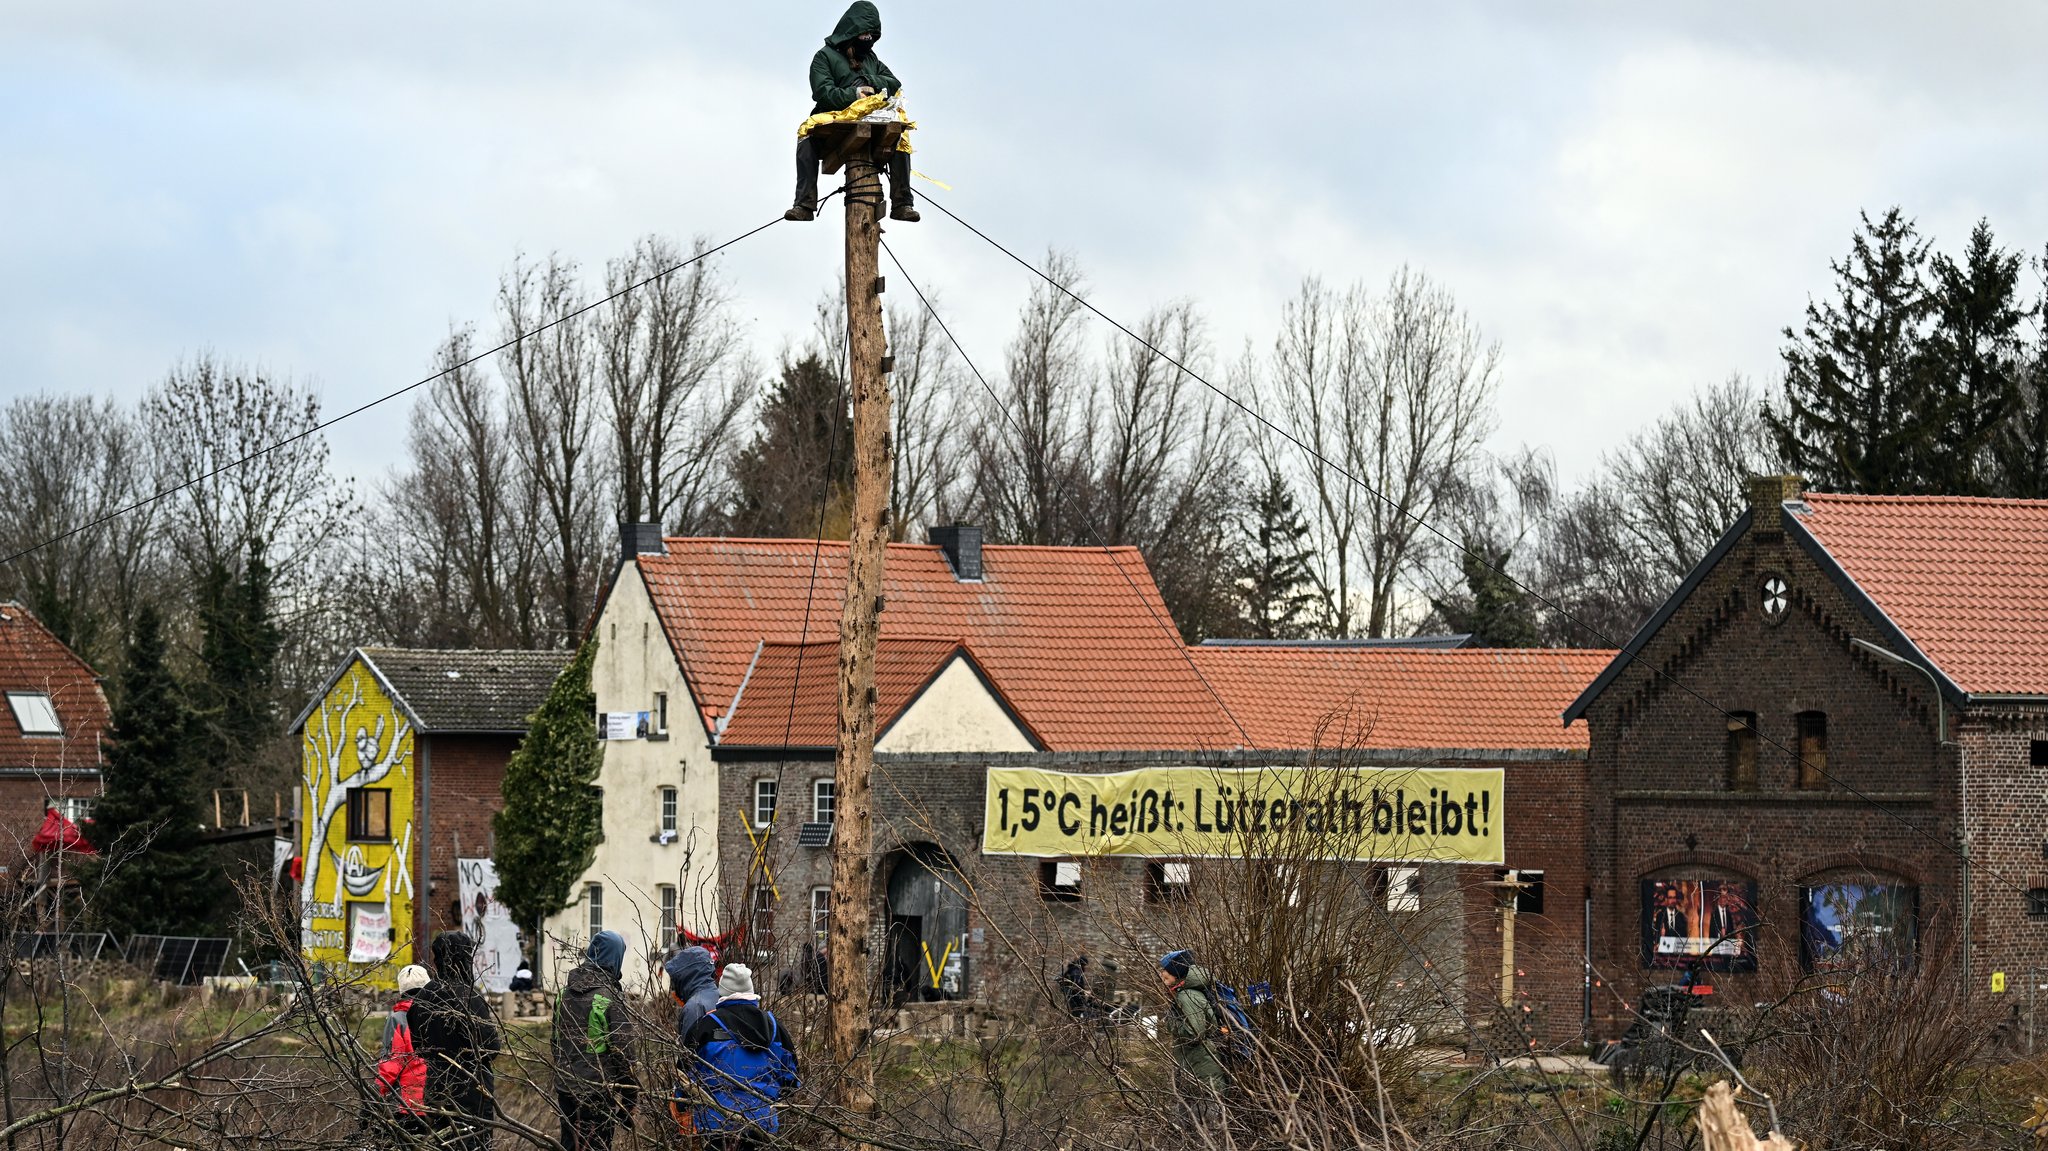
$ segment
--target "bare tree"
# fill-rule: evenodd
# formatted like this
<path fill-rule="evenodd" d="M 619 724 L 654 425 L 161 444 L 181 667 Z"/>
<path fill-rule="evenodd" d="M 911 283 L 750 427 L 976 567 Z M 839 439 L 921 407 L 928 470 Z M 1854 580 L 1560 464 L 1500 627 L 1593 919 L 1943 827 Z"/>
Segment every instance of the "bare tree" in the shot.
<path fill-rule="evenodd" d="M 681 272 L 663 274 L 686 260 L 672 239 L 648 235 L 629 254 L 608 263 L 605 290 L 615 297 L 602 311 L 595 335 L 610 420 L 621 514 L 628 521 L 654 520 L 689 534 L 706 529 L 722 500 L 720 465 L 725 444 L 754 392 L 756 375 L 742 350 L 739 328 L 731 313 L 732 294 L 712 262 L 700 260 Z M 701 258 L 708 244 L 699 237 L 690 254 Z"/>
<path fill-rule="evenodd" d="M 1364 376 L 1363 293 L 1356 286 L 1340 296 L 1313 277 L 1304 280 L 1295 298 L 1284 305 L 1273 355 L 1273 382 L 1279 420 L 1302 446 L 1287 443 L 1262 424 L 1258 432 L 1259 453 L 1268 460 L 1290 460 L 1290 470 L 1304 477 L 1315 546 L 1309 572 L 1317 598 L 1320 629 L 1332 635 L 1349 635 L 1354 628 L 1353 565 L 1367 500 L 1372 498 L 1345 474 L 1353 443 L 1359 440 Z"/>
<path fill-rule="evenodd" d="M 509 394 L 509 432 L 520 462 L 522 483 L 531 484 L 546 542 L 538 590 L 550 614 L 545 627 L 550 645 L 559 645 L 578 632 L 593 601 L 597 579 L 597 515 L 606 495 L 600 489 L 604 474 L 595 428 L 600 414 L 590 326 L 581 317 L 546 326 L 583 306 L 574 263 L 552 256 L 539 266 L 520 259 L 501 280 L 498 304 L 505 339 L 514 343 L 499 357 Z"/>
<path fill-rule="evenodd" d="M 1055 283 L 1034 285 L 1008 350 L 1006 376 L 984 409 L 975 438 L 976 474 L 972 505 L 997 538 L 1020 543 L 1063 543 L 1062 506 L 1066 493 L 1083 472 L 1094 382 L 1082 342 L 1081 272 L 1070 256 L 1054 251 L 1046 259 L 1043 272 Z"/>
<path fill-rule="evenodd" d="M 897 539 L 912 538 L 917 525 L 938 523 L 952 515 L 970 438 L 957 424 L 964 407 L 960 397 L 962 368 L 929 307 L 911 311 L 899 308 L 889 314 L 890 351 L 896 365 L 890 381 L 894 392 L 891 525 Z M 843 323 L 843 307 L 833 309 Z"/>
<path fill-rule="evenodd" d="M 1746 479 L 1776 465 L 1776 451 L 1761 413 L 1763 396 L 1737 374 L 1719 383 L 1698 390 L 1650 426 L 1605 455 L 1603 470 L 1629 512 L 1625 526 L 1636 547 L 1655 560 L 1658 571 L 1674 586 L 1746 508 Z"/>
<path fill-rule="evenodd" d="M 157 505 L 149 504 L 103 523 L 93 523 L 144 497 L 150 469 L 145 440 L 138 435 L 131 415 L 106 398 L 37 395 L 18 398 L 0 416 L 0 484 L 11 496 L 0 509 L 0 549 L 13 557 L 6 575 L 11 594 L 25 602 L 47 626 L 93 664 L 107 671 L 115 666 L 131 614 L 159 570 L 161 554 L 154 529 Z"/>

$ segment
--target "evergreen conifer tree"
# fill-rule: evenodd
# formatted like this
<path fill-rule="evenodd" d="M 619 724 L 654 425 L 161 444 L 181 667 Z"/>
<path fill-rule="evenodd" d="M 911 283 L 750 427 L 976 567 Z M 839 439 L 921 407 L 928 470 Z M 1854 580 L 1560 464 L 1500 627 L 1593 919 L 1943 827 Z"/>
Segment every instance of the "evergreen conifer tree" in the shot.
<path fill-rule="evenodd" d="M 736 490 L 731 526 L 734 534 L 808 538 L 819 534 L 822 518 L 825 538 L 845 538 L 852 480 L 852 443 L 846 382 L 819 356 L 812 354 L 783 364 L 780 379 L 762 405 L 756 437 L 735 459 L 732 472 Z"/>
<path fill-rule="evenodd" d="M 2022 326 L 2025 316 L 2019 300 L 2020 254 L 1999 249 L 1987 221 L 1977 222 L 1960 262 L 1938 253 L 1932 263 L 1934 326 L 1925 344 L 1924 367 L 1929 374 L 1929 397 L 1941 414 L 1939 433 L 1933 437 L 1930 490 L 1949 494 L 1992 495 L 2001 489 L 1995 442 L 2010 413 L 2019 407 L 2026 364 Z"/>
<path fill-rule="evenodd" d="M 601 829 L 602 799 L 595 787 L 602 761 L 602 750 L 597 739 L 591 673 L 597 642 L 594 638 L 586 642 L 555 682 L 531 720 L 527 733 L 507 765 L 503 784 L 504 808 L 494 818 L 498 897 L 530 940 L 538 940 L 544 920 L 570 905 L 573 885 L 592 863 Z"/>
<path fill-rule="evenodd" d="M 1471 634 L 1471 645 L 1482 647 L 1532 647 L 1541 644 L 1541 633 L 1529 594 L 1505 573 L 1512 554 L 1511 549 L 1491 547 L 1469 536 L 1465 540 L 1459 564 L 1467 585 L 1466 594 L 1454 600 L 1437 598 L 1433 603 L 1438 615 L 1452 631 Z"/>
<path fill-rule="evenodd" d="M 256 761 L 278 734 L 275 701 L 276 665 L 282 645 L 281 632 L 272 616 L 270 572 L 261 540 L 252 543 L 242 572 L 236 576 L 216 561 L 201 582 L 198 611 L 202 634 L 201 658 L 203 678 L 198 686 L 198 724 L 209 751 L 212 786 L 250 783 L 246 777 L 237 780 L 238 770 Z"/>
<path fill-rule="evenodd" d="M 1933 305 L 1924 278 L 1927 248 L 1911 222 L 1895 207 L 1874 222 L 1865 214 L 1847 259 L 1831 264 L 1837 280 L 1834 300 L 1808 304 L 1803 331 L 1784 330 L 1788 343 L 1781 352 L 1786 368 L 1781 402 L 1764 413 L 1786 463 L 1824 490 L 1886 494 L 1926 491 L 1936 483 L 1934 461 L 1945 412 L 1932 393 L 1921 346 Z"/>
<path fill-rule="evenodd" d="M 116 933 L 199 934 L 216 930 L 227 916 L 229 891 L 211 850 L 199 841 L 199 803 L 195 783 L 191 716 L 181 688 L 167 664 L 161 619 L 153 604 L 142 607 L 126 651 L 104 771 L 104 790 L 86 834 L 100 854 L 99 889 L 92 902 L 99 920 Z"/>
<path fill-rule="evenodd" d="M 1309 636 L 1311 628 L 1309 617 L 1315 601 L 1308 564 L 1311 553 L 1309 530 L 1283 474 L 1269 465 L 1262 485 L 1256 489 L 1247 503 L 1240 530 L 1244 540 L 1237 586 L 1243 608 L 1245 637 L 1263 639 L 1299 639 Z"/>

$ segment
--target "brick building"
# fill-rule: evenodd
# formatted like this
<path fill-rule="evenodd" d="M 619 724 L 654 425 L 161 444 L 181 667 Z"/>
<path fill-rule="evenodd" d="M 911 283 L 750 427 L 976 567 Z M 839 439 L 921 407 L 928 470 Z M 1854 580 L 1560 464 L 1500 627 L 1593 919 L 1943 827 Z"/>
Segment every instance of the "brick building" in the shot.
<path fill-rule="evenodd" d="M 1561 727 L 1555 717 L 1612 653 L 1453 650 L 1457 641 L 1183 645 L 1139 555 L 1131 549 L 981 546 L 971 527 L 889 547 L 877 658 L 876 905 L 871 911 L 874 955 L 896 983 L 952 949 L 957 971 L 930 975 L 966 994 L 985 995 L 1020 954 L 1004 955 L 986 930 L 989 903 L 1001 904 L 1010 932 L 1106 948 L 1089 911 L 1112 906 L 1142 916 L 1163 879 L 1185 882 L 1191 873 L 1135 858 L 1062 862 L 980 855 L 986 772 L 1009 765 L 1091 774 L 1161 764 L 1226 767 L 1299 764 L 1337 749 L 1358 766 L 1499 768 L 1507 772 L 1507 865 L 1538 873 L 1543 886 L 1525 897 L 1522 1000 L 1550 1031 L 1578 1034 L 1582 987 L 1584 726 Z M 601 926 L 653 925 L 648 951 L 674 926 L 705 935 L 749 924 L 750 948 L 798 979 L 804 948 L 828 911 L 837 685 L 836 633 L 846 545 L 829 541 L 640 538 L 629 527 L 626 559 L 598 617 L 597 706 L 625 738 L 606 743 L 606 837 L 581 903 L 550 927 L 567 939 Z M 1360 870 L 1382 886 L 1399 877 L 1388 905 L 1458 904 L 1455 930 L 1425 934 L 1439 978 L 1465 972 L 1467 950 L 1477 955 L 1469 995 L 1490 1002 L 1500 966 L 1491 869 L 1431 865 Z M 970 908 L 938 873 L 967 876 L 978 907 Z"/>
<path fill-rule="evenodd" d="M 1602 1030 L 1610 1035 L 1626 1023 L 1621 1007 L 1646 983 L 1670 980 L 1691 964 L 1740 998 L 1793 974 L 1866 954 L 1955 945 L 1975 986 L 2048 963 L 2048 658 L 2048 502 L 1932 497 L 1869 497 L 1803 493 L 1796 476 L 1754 480 L 1748 510 L 1564 715 L 1590 724 L 1587 814 L 1596 973 L 1613 987 L 1595 1000 Z"/>
<path fill-rule="evenodd" d="M 439 930 L 476 925 L 458 902 L 458 860 L 488 861 L 492 854 L 492 816 L 501 808 L 504 769 L 535 711 L 568 661 L 567 652 L 365 648 L 350 654 L 291 727 L 301 734 L 304 767 L 298 804 L 302 943 L 315 962 L 373 966 L 388 983 L 397 965 L 418 961 L 421 942 Z M 507 972 L 479 971 L 487 982 Z M 366 932 L 386 939 L 357 939 Z"/>
<path fill-rule="evenodd" d="M 108 704 L 95 672 L 19 603 L 0 603 L 0 687 L 8 706 L 0 709 L 0 857 L 0 867 L 13 871 L 25 863 L 28 846 L 53 806 L 74 822 L 89 818 L 94 798 L 100 793 L 104 738 L 111 724 Z"/>

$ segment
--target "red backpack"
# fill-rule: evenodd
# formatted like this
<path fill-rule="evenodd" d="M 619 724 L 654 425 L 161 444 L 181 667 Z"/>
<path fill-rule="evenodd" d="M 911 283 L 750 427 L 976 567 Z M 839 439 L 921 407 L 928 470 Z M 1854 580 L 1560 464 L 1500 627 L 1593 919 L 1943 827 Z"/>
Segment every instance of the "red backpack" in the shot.
<path fill-rule="evenodd" d="M 427 1068 L 424 1059 L 415 1053 L 407 1014 L 412 1004 L 410 998 L 394 1003 L 392 1010 L 399 1019 L 391 1037 L 391 1051 L 377 1065 L 380 1094 L 395 1095 L 394 1103 L 401 1114 L 419 1115 L 424 1113 L 424 1090 Z"/>

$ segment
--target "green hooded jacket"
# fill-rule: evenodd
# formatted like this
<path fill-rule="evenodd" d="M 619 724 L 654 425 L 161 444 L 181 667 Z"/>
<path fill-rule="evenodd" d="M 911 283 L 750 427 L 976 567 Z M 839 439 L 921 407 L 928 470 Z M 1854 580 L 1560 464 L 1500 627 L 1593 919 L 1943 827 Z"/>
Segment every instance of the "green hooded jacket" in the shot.
<path fill-rule="evenodd" d="M 844 110 L 858 98 L 858 87 L 865 86 L 893 96 L 901 87 L 900 81 L 870 49 L 858 68 L 851 62 L 844 47 L 864 34 L 872 34 L 877 43 L 881 37 L 881 24 L 877 7 L 868 0 L 855 0 L 849 7 L 810 64 L 810 84 L 815 103 L 812 114 Z"/>
<path fill-rule="evenodd" d="M 1174 989 L 1169 1020 L 1173 1036 L 1173 1055 L 1180 1070 L 1190 1077 L 1218 1088 L 1226 1083 L 1226 1075 L 1212 1043 L 1221 1027 L 1207 994 L 1210 976 L 1204 967 L 1190 966 L 1184 978 Z"/>

